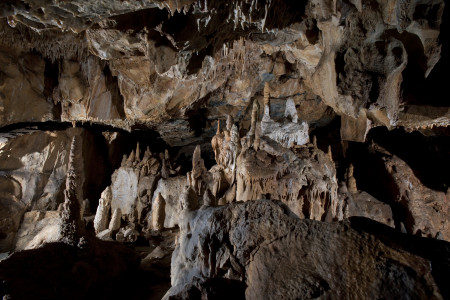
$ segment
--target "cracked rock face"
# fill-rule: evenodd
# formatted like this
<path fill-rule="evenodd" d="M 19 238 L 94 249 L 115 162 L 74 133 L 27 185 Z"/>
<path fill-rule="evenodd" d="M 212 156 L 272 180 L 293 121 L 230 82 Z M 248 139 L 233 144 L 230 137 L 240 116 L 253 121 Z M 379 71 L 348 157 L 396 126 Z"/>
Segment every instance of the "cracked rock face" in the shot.
<path fill-rule="evenodd" d="M 448 92 L 450 5 L 447 0 L 306 0 L 239 0 L 235 1 L 205 0 L 67 0 L 63 1 L 7 0 L 0 2 L 0 295 L 8 299 L 37 297 L 55 299 L 122 297 L 132 299 L 199 299 L 420 298 L 441 299 L 450 297 L 447 285 L 450 232 L 450 144 Z M 17 272 L 26 268 L 35 254 L 29 273 L 21 279 Z M 53 280 L 59 287 L 47 286 Z"/>

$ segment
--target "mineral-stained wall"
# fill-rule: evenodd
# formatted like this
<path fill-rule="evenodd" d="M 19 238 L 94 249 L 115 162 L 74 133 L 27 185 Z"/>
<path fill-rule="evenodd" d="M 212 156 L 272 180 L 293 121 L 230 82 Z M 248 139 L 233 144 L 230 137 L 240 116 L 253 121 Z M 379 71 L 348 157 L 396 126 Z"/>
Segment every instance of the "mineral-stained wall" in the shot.
<path fill-rule="evenodd" d="M 36 298 L 55 299 L 105 298 L 156 299 L 238 299 L 381 298 L 450 298 L 450 291 L 445 281 L 450 277 L 450 131 L 450 107 L 447 97 L 449 58 L 449 6 L 446 0 L 306 0 L 197 0 L 69 0 L 63 1 L 7 0 L 0 3 L 0 294 L 8 299 Z"/>

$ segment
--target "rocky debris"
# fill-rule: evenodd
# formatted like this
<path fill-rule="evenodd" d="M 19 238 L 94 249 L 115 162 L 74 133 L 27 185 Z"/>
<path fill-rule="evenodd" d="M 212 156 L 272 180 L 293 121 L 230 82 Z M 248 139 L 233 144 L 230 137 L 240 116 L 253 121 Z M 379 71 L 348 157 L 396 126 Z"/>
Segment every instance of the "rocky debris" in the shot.
<path fill-rule="evenodd" d="M 177 246 L 172 257 L 171 277 L 172 287 L 163 299 L 187 299 L 215 297 L 218 291 L 222 292 L 219 297 L 231 296 L 248 299 L 277 299 L 281 296 L 290 299 L 325 297 L 330 298 L 403 298 L 406 294 L 410 297 L 440 299 L 449 291 L 444 284 L 449 265 L 443 262 L 450 256 L 447 243 L 405 236 L 383 226 L 363 222 L 327 223 L 299 219 L 278 201 L 259 200 L 191 212 L 185 215 Z"/>
<path fill-rule="evenodd" d="M 139 232 L 136 230 L 134 225 L 131 224 L 127 226 L 120 228 L 117 234 L 116 235 L 116 239 L 118 242 L 127 243 L 131 243 L 136 242 L 139 236 Z"/>

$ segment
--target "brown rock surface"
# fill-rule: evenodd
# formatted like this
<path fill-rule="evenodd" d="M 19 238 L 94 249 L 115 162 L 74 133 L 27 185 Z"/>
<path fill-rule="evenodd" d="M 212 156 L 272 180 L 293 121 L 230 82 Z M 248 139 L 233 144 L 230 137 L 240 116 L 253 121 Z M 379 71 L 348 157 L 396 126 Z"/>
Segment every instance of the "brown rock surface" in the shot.
<path fill-rule="evenodd" d="M 443 263 L 448 255 L 448 243 L 409 237 L 396 233 L 397 239 L 391 239 L 393 230 L 380 225 L 362 222 L 329 224 L 310 220 L 299 220 L 284 206 L 276 202 L 264 200 L 237 204 L 190 213 L 183 220 L 179 242 L 172 258 L 172 287 L 164 298 L 189 299 L 200 297 L 215 297 L 217 291 L 224 291 L 217 297 L 232 297 L 250 299 L 292 299 L 317 297 L 358 299 L 365 298 L 401 298 L 405 296 L 421 298 L 442 299 L 448 290 L 445 286 L 445 275 L 449 267 L 448 263 Z M 418 244 L 428 242 L 433 244 L 434 250 Z M 432 256 L 439 252 L 440 258 Z"/>

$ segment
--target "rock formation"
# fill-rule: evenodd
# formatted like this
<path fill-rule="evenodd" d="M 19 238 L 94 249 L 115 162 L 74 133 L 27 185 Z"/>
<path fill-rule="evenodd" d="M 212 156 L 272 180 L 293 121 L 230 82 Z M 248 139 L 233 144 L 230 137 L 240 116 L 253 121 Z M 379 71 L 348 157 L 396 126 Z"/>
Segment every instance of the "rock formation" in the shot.
<path fill-rule="evenodd" d="M 158 193 L 152 208 L 152 225 L 154 230 L 160 230 L 164 227 L 165 215 L 165 201 L 161 194 L 162 193 Z"/>
<path fill-rule="evenodd" d="M 110 212 L 111 200 L 112 196 L 111 189 L 110 187 L 107 187 L 102 193 L 97 209 L 95 216 L 94 223 L 94 227 L 95 231 L 97 234 L 108 228 L 108 227 L 110 220 Z"/>
<path fill-rule="evenodd" d="M 440 299 L 447 290 L 444 279 L 449 267 L 448 262 L 439 273 L 433 270 L 450 254 L 444 250 L 447 244 L 416 238 L 407 238 L 379 224 L 375 231 L 370 229 L 374 224 L 351 222 L 329 224 L 310 220 L 302 220 L 291 214 L 281 203 L 265 200 L 259 200 L 193 212 L 185 216 L 184 222 L 190 226 L 182 226 L 178 244 L 172 257 L 172 287 L 163 299 L 175 298 L 218 297 L 217 292 L 224 293 L 219 296 L 246 299 L 277 299 L 281 295 L 289 299 L 302 299 L 314 297 L 365 298 L 375 298 L 380 297 L 395 298 L 407 295 L 420 298 Z M 432 249 L 418 245 L 427 242 L 433 243 L 436 248 Z M 348 286 L 357 286 L 357 289 L 349 289 Z M 395 235 L 392 240 L 386 234 Z M 439 252 L 440 257 L 434 257 Z"/>
<path fill-rule="evenodd" d="M 73 136 L 69 156 L 69 166 L 66 181 L 66 188 L 64 192 L 65 200 L 63 204 L 63 209 L 61 213 L 61 233 L 62 241 L 73 246 L 77 245 L 84 228 L 82 227 L 81 218 L 81 207 L 82 197 L 80 200 L 76 192 L 79 185 L 76 165 L 80 165 L 80 160 L 76 158 L 81 157 L 82 152 L 80 152 L 81 147 L 78 144 L 76 137 Z"/>
<path fill-rule="evenodd" d="M 240 0 L 236 1 L 199 0 L 85 1 L 6 0 L 0 3 L 0 298 L 30 298 L 32 289 L 42 299 L 101 298 L 189 299 L 424 298 L 450 298 L 450 292 L 444 283 L 448 273 L 450 157 L 450 112 L 446 92 L 449 67 L 449 1 Z M 124 252 L 130 259 L 116 258 Z M 118 266 L 105 266 L 107 259 Z"/>

